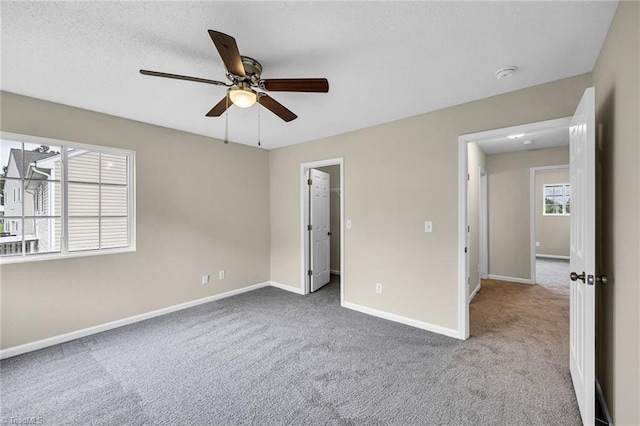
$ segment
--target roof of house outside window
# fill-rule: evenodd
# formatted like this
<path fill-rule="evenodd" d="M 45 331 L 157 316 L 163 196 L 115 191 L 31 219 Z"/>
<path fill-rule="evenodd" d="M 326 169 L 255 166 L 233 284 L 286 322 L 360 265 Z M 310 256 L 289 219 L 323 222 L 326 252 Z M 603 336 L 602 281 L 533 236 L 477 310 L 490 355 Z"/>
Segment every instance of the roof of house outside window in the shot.
<path fill-rule="evenodd" d="M 12 155 L 15 159 L 17 167 L 18 165 L 19 176 L 6 176 L 9 177 L 14 177 L 27 178 L 26 175 L 29 169 L 30 164 L 43 159 L 58 155 L 57 153 L 53 152 L 44 153 L 35 151 L 24 151 L 24 162 L 23 159 L 23 151 L 20 149 L 11 149 L 9 159 Z M 22 162 L 22 167 L 19 166 Z"/>

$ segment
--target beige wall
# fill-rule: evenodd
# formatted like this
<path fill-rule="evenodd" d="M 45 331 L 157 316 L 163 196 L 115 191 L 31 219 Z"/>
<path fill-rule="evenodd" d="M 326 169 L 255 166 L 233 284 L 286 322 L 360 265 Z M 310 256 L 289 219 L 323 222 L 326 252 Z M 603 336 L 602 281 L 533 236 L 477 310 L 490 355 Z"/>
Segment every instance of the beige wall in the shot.
<path fill-rule="evenodd" d="M 1 92 L 1 127 L 3 131 L 136 150 L 137 252 L 129 253 L 3 265 L 1 271 L 1 346 L 6 348 L 97 325 L 269 280 L 269 190 L 268 151 L 235 144 L 226 145 L 218 140 L 43 101 Z M 211 274 L 210 285 L 201 286 L 201 274 Z M 226 280 L 217 280 L 219 270 L 226 270 Z"/>
<path fill-rule="evenodd" d="M 487 156 L 489 221 L 489 274 L 531 280 L 530 219 L 530 167 L 569 164 L 569 147 L 557 147 L 491 155 Z M 565 115 L 573 115 L 572 111 Z"/>
<path fill-rule="evenodd" d="M 554 171 L 536 171 L 536 191 L 535 200 L 536 206 L 535 210 L 536 214 L 536 241 L 541 244 L 536 248 L 536 255 L 564 256 L 569 257 L 570 221 L 570 216 L 560 216 L 544 215 L 543 189 L 545 184 L 567 184 L 570 182 L 569 169 Z"/>
<path fill-rule="evenodd" d="M 345 218 L 352 220 L 352 229 L 346 231 L 343 275 L 345 301 L 452 329 L 457 329 L 457 220 L 458 172 L 457 167 L 458 135 L 572 115 L 583 92 L 591 83 L 591 74 L 578 76 L 336 136 L 270 151 L 271 223 L 271 280 L 301 288 L 300 217 L 300 163 L 344 156 Z M 433 233 L 424 233 L 424 220 L 433 220 Z M 375 294 L 375 283 L 383 283 L 383 294 Z"/>
<path fill-rule="evenodd" d="M 486 169 L 486 156 L 478 144 L 472 142 L 468 144 L 468 201 L 469 244 L 469 248 L 470 266 L 468 291 L 470 295 L 477 287 L 480 283 L 479 262 L 480 264 L 480 217 L 479 213 L 480 203 L 480 173 L 479 168 Z"/>
<path fill-rule="evenodd" d="M 597 374 L 616 425 L 640 425 L 640 297 L 638 271 L 640 260 L 640 123 L 640 4 L 636 2 L 621 2 L 599 56 L 593 73 L 596 101 L 596 118 L 600 193 L 598 230 L 599 240 L 599 273 L 607 274 L 610 279 L 608 285 L 596 287 L 597 319 Z"/>
<path fill-rule="evenodd" d="M 340 271 L 340 241 L 341 237 L 340 220 L 340 194 L 335 191 L 330 191 L 330 228 L 332 234 L 330 238 L 330 269 L 334 271 Z M 333 189 L 340 188 L 340 166 L 338 165 L 319 168 L 317 169 L 330 174 L 330 187 Z"/>

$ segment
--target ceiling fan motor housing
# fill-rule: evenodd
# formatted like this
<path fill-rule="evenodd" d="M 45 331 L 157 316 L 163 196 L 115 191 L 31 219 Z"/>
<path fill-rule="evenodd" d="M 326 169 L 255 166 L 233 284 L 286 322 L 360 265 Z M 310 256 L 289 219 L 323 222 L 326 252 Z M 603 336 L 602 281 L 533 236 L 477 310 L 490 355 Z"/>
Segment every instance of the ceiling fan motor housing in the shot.
<path fill-rule="evenodd" d="M 262 69 L 262 65 L 256 60 L 252 58 L 245 56 L 241 56 L 242 63 L 245 70 L 245 77 L 239 76 L 233 74 L 228 71 L 226 73 L 227 78 L 232 82 L 237 85 L 242 82 L 248 82 L 252 86 L 258 86 L 261 78 Z"/>

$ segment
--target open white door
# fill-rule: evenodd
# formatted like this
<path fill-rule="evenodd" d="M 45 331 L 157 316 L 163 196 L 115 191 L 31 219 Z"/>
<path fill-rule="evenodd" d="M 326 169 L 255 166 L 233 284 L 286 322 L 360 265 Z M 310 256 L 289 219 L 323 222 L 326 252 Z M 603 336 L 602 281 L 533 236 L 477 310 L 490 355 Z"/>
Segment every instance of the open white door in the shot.
<path fill-rule="evenodd" d="M 571 278 L 570 287 L 570 370 L 583 423 L 587 425 L 593 425 L 595 420 L 595 271 L 595 110 L 594 87 L 586 90 L 571 121 L 570 128 L 570 179 L 571 187 L 570 212 L 571 216 L 570 257 Z"/>
<path fill-rule="evenodd" d="M 310 291 L 313 292 L 330 282 L 330 277 L 330 175 L 315 169 L 310 169 L 309 173 L 310 185 L 310 211 L 310 266 L 311 270 L 310 285 Z"/>

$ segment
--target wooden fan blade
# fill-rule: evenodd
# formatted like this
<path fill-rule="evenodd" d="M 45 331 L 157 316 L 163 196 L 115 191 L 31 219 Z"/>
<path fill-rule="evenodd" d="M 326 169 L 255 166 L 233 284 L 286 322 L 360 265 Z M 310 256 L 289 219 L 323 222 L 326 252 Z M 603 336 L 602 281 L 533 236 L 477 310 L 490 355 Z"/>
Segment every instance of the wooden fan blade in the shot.
<path fill-rule="evenodd" d="M 207 30 L 222 59 L 228 71 L 233 74 L 241 77 L 245 77 L 245 71 L 237 45 L 234 38 L 226 34 L 211 30 Z"/>
<path fill-rule="evenodd" d="M 231 99 L 229 99 L 227 95 L 206 114 L 206 116 L 211 117 L 218 117 L 222 115 L 227 109 L 229 107 L 232 105 Z"/>
<path fill-rule="evenodd" d="M 268 79 L 260 81 L 260 87 L 266 90 L 271 91 L 305 92 L 318 92 L 327 93 L 329 90 L 329 84 L 327 78 L 308 78 L 304 79 Z"/>
<path fill-rule="evenodd" d="M 169 78 L 204 83 L 211 84 L 215 85 L 228 86 L 226 83 L 218 81 L 200 78 L 167 73 L 144 70 L 140 70 L 140 73 L 144 75 Z"/>
<path fill-rule="evenodd" d="M 286 122 L 289 122 L 297 118 L 297 115 L 285 107 L 277 101 L 264 93 L 259 95 L 258 103 L 262 105 L 278 116 Z"/>

